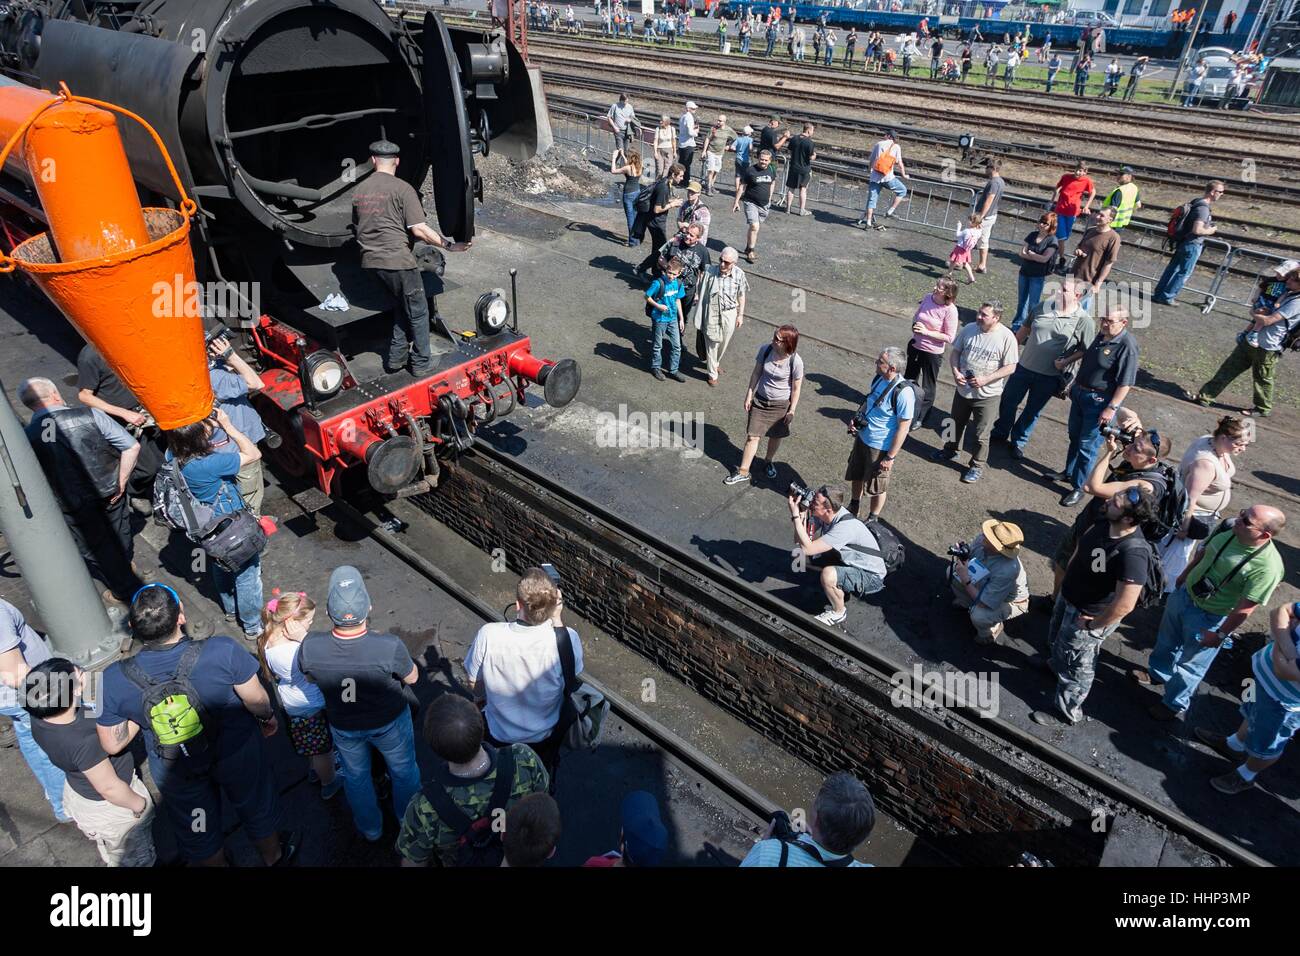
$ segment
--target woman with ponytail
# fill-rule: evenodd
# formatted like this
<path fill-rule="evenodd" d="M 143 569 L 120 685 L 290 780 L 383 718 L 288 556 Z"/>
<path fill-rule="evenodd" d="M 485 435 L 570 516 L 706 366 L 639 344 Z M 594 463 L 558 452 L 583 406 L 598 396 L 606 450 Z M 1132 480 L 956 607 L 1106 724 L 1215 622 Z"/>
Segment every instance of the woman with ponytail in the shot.
<path fill-rule="evenodd" d="M 319 688 L 305 677 L 299 665 L 298 654 L 301 641 L 308 632 L 314 617 L 316 605 L 304 592 L 281 593 L 277 587 L 261 613 L 263 628 L 257 640 L 258 652 L 264 674 L 275 685 L 280 702 L 288 717 L 289 737 L 296 753 L 308 758 L 312 770 L 322 786 L 321 796 L 328 801 L 342 789 L 342 779 L 336 776 L 333 751 L 333 742 L 324 711 L 324 698 Z"/>

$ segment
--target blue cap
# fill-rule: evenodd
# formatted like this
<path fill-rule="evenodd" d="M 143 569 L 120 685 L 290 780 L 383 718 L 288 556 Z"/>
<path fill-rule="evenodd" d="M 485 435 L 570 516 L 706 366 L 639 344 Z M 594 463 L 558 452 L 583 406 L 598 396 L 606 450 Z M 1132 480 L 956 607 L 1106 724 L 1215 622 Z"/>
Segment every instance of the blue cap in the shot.
<path fill-rule="evenodd" d="M 621 813 L 624 847 L 627 863 L 641 867 L 657 866 L 661 861 L 668 844 L 668 834 L 661 818 L 659 806 L 655 797 L 648 792 L 639 790 L 629 793 L 622 802 Z"/>
<path fill-rule="evenodd" d="M 354 566 L 339 566 L 331 574 L 327 599 L 327 614 L 332 622 L 341 626 L 353 626 L 365 621 L 371 611 L 371 602 L 362 575 Z"/>

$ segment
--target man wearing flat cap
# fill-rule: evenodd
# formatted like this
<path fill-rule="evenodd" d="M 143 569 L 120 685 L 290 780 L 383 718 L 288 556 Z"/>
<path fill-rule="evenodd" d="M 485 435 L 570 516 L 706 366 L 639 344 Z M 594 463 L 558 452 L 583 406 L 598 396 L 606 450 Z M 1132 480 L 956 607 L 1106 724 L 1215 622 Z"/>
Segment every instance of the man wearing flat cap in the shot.
<path fill-rule="evenodd" d="M 432 372 L 428 301 L 420 271 L 411 247 L 411 237 L 450 251 L 464 251 L 471 243 L 458 243 L 444 237 L 428 225 L 419 195 L 410 184 L 396 176 L 401 148 L 386 139 L 371 144 L 370 151 L 375 171 L 358 185 L 353 193 L 353 226 L 361 254 L 360 265 L 374 275 L 395 299 L 392 336 L 384 368 L 391 373 L 406 367 L 417 377 Z"/>
<path fill-rule="evenodd" d="M 964 558 L 955 555 L 951 566 L 950 579 L 955 605 L 967 610 L 976 634 L 976 642 L 985 645 L 997 643 L 1006 622 L 1027 612 L 1029 595 L 1026 572 L 1019 557 L 1024 538 L 1021 529 L 1011 522 L 990 519 L 983 522 L 982 533 L 969 544 L 969 555 Z"/>

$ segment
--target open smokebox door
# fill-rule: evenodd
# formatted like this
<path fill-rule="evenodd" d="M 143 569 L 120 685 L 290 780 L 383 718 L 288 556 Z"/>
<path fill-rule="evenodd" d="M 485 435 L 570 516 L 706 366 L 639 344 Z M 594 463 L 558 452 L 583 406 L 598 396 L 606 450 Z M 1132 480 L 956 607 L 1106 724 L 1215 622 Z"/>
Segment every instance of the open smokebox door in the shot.
<path fill-rule="evenodd" d="M 427 149 L 430 157 L 436 210 L 442 231 L 463 242 L 474 235 L 473 200 L 482 198 L 482 184 L 474 167 L 473 154 L 488 155 L 493 148 L 511 160 L 524 161 L 550 142 L 548 118 L 538 76 L 531 74 L 521 56 L 500 31 L 488 32 L 447 28 L 439 16 L 427 12 L 421 34 L 422 80 L 427 122 Z"/>

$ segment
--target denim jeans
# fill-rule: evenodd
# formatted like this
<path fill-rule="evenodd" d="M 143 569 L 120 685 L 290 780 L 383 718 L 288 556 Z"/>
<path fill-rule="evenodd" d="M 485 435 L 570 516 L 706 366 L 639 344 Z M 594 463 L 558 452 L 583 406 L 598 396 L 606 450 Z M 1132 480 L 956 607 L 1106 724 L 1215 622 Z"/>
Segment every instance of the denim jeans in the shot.
<path fill-rule="evenodd" d="M 1018 277 L 1018 298 L 1016 310 L 1011 326 L 1012 331 L 1018 331 L 1021 326 L 1030 319 L 1032 311 L 1040 302 L 1046 276 L 1037 276 L 1027 275 L 1022 271 Z"/>
<path fill-rule="evenodd" d="M 751 35 L 746 34 L 741 38 L 740 47 L 740 51 L 743 55 L 747 55 L 750 51 L 751 39 Z"/>
<path fill-rule="evenodd" d="M 262 630 L 261 613 L 263 605 L 263 589 L 260 573 L 260 556 L 255 558 L 237 572 L 230 572 L 221 567 L 214 561 L 209 561 L 210 575 L 225 614 L 236 614 L 245 634 L 257 634 Z"/>
<path fill-rule="evenodd" d="M 1075 723 L 1083 720 L 1082 705 L 1090 690 L 1095 677 L 1096 661 L 1105 640 L 1118 628 L 1118 623 L 1099 629 L 1080 627 L 1078 619 L 1080 611 L 1059 595 L 1054 606 L 1049 631 L 1052 637 L 1051 650 L 1051 666 L 1057 677 L 1055 705 L 1066 718 Z"/>
<path fill-rule="evenodd" d="M 1069 476 L 1071 486 L 1075 489 L 1081 489 L 1085 485 L 1102 442 L 1100 430 L 1099 416 L 1107 404 L 1107 396 L 1102 393 L 1088 391 L 1077 385 L 1070 392 L 1071 405 L 1068 421 L 1069 450 L 1064 470 Z"/>
<path fill-rule="evenodd" d="M 634 235 L 634 227 L 637 216 L 637 210 L 633 207 L 641 189 L 635 189 L 625 190 L 623 196 L 623 205 L 628 229 L 629 241 L 636 241 L 639 245 L 639 241 Z"/>
<path fill-rule="evenodd" d="M 1198 637 L 1201 631 L 1214 629 L 1224 620 L 1224 616 L 1206 612 L 1195 605 L 1185 585 L 1170 595 L 1160 624 L 1156 643 L 1148 663 L 1148 672 L 1165 684 L 1164 702 L 1170 709 L 1181 713 L 1187 709 L 1196 689 L 1213 662 L 1220 648 L 1202 646 Z M 1231 638 L 1222 641 L 1222 647 L 1231 647 Z"/>
<path fill-rule="evenodd" d="M 57 818 L 62 822 L 71 818 L 65 811 L 63 800 L 64 786 L 66 778 L 64 772 L 55 767 L 34 739 L 31 730 L 31 718 L 21 706 L 0 708 L 0 713 L 11 718 L 20 751 L 40 784 Z"/>
<path fill-rule="evenodd" d="M 364 730 L 346 730 L 331 726 L 331 731 L 340 761 L 345 793 L 359 831 L 368 839 L 377 839 L 383 830 L 383 820 L 371 777 L 371 746 L 377 749 L 384 758 L 392 784 L 392 796 L 395 815 L 400 822 L 411 799 L 420 790 L 420 776 L 415 754 L 413 725 L 409 710 L 404 709 L 397 719 L 381 727 Z"/>
<path fill-rule="evenodd" d="M 896 176 L 892 175 L 875 182 L 869 182 L 868 187 L 868 198 L 866 210 L 870 211 L 875 209 L 877 205 L 879 194 L 882 188 L 888 188 L 901 198 L 905 198 L 907 194 L 906 185 Z"/>
<path fill-rule="evenodd" d="M 1186 282 L 1191 276 L 1195 266 L 1203 250 L 1203 242 L 1181 242 L 1172 256 L 1153 293 L 1153 299 L 1164 300 L 1172 304 Z"/>
<path fill-rule="evenodd" d="M 1200 98 L 1201 86 L 1195 86 L 1188 89 L 1182 103 L 1182 107 L 1189 108 Z"/>
<path fill-rule="evenodd" d="M 681 351 L 681 344 L 680 331 L 676 318 L 666 322 L 654 321 L 652 360 L 652 370 L 661 368 L 663 338 L 667 337 L 669 342 L 670 350 L 668 370 L 670 374 L 678 372 L 680 363 Z"/>
<path fill-rule="evenodd" d="M 1058 214 L 1056 237 L 1060 240 L 1068 239 L 1073 229 L 1077 216 Z"/>
<path fill-rule="evenodd" d="M 994 438 L 1009 440 L 1012 445 L 1021 449 L 1026 445 L 1043 410 L 1055 394 L 1059 380 L 1056 375 L 1045 375 L 1018 365 L 1008 380 L 1000 400 L 999 415 L 992 432 Z M 1026 402 L 1023 410 L 1017 418 L 1017 410 L 1022 400 Z"/>

